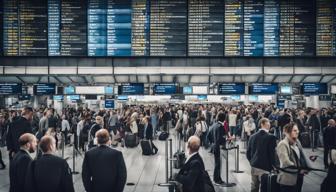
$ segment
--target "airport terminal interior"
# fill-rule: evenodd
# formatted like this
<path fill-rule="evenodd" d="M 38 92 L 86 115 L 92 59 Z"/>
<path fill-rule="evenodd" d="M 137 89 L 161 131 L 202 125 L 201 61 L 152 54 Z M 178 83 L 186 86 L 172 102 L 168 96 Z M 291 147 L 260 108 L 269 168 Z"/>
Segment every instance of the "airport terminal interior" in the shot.
<path fill-rule="evenodd" d="M 28 191 L 49 192 L 106 192 L 225 192 L 274 192 L 335 192 L 336 185 L 336 0 L 330 0 L 38 0 L 0 0 L 0 169 L 0 192 L 23 192 Z M 47 158 L 49 154 L 66 165 L 65 172 L 67 182 L 62 182 L 50 190 L 39 185 L 49 185 L 49 176 L 57 180 L 57 175 Z M 127 175 L 124 182 L 120 168 L 120 158 L 124 160 Z M 20 153 L 26 153 L 29 160 L 24 166 L 19 157 Z M 94 166 L 103 166 L 112 172 L 100 179 L 104 171 Z M 35 166 L 41 165 L 43 159 L 46 163 L 45 170 L 34 171 Z M 39 176 L 46 174 L 42 182 L 35 182 L 35 172 Z M 108 142 L 102 143 L 105 129 L 108 134 Z M 94 151 L 99 154 L 91 156 L 97 160 L 85 161 Z M 97 152 L 105 147 L 109 157 Z M 119 158 L 117 164 L 113 165 L 107 160 Z M 72 189 L 66 190 L 62 188 L 68 182 Z"/>

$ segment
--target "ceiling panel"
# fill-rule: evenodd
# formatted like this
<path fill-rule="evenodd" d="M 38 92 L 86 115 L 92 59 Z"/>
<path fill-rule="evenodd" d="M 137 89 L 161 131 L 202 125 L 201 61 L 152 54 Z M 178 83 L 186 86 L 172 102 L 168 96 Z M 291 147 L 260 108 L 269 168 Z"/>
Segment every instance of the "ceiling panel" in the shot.
<path fill-rule="evenodd" d="M 177 78 L 177 82 L 180 83 L 189 83 L 190 76 L 188 75 L 178 75 Z"/>
<path fill-rule="evenodd" d="M 173 83 L 173 78 L 175 78 L 171 75 L 163 75 L 162 78 L 162 82 L 167 83 Z"/>
<path fill-rule="evenodd" d="M 191 83 L 200 83 L 205 84 L 205 83 L 207 84 L 209 80 L 209 76 L 206 76 L 202 75 L 203 76 L 198 75 L 193 75 L 191 78 Z"/>
<path fill-rule="evenodd" d="M 107 75 L 109 76 L 93 76 L 95 82 L 98 83 L 109 84 L 114 83 L 114 79 L 113 79 L 112 75 Z"/>
<path fill-rule="evenodd" d="M 319 82 L 321 78 L 321 76 L 307 76 L 304 80 L 303 82 Z"/>
<path fill-rule="evenodd" d="M 19 79 L 14 76 L 0 76 L 0 82 L 5 83 L 12 83 L 10 82 L 18 83 L 22 83 Z"/>
<path fill-rule="evenodd" d="M 145 75 L 138 75 L 138 82 L 141 83 L 148 83 L 148 77 Z"/>
<path fill-rule="evenodd" d="M 277 76 L 275 80 L 273 81 L 279 83 L 283 83 L 288 82 L 291 77 L 292 76 L 285 76 L 279 75 L 281 76 Z"/>
<path fill-rule="evenodd" d="M 265 75 L 264 80 L 266 82 L 272 82 L 274 79 L 275 75 Z"/>
<path fill-rule="evenodd" d="M 259 76 L 255 75 L 244 75 L 246 76 L 242 76 L 242 80 L 245 82 L 252 82 L 250 83 L 254 82 L 258 82 L 257 81 L 259 78 Z"/>
<path fill-rule="evenodd" d="M 159 83 L 161 81 L 161 77 L 158 75 L 150 75 L 149 77 L 150 83 Z"/>
<path fill-rule="evenodd" d="M 301 80 L 305 77 L 302 75 L 294 75 L 294 77 L 293 77 L 291 82 L 293 83 L 297 83 L 301 82 Z"/>
<path fill-rule="evenodd" d="M 320 81 L 323 83 L 327 83 L 335 77 L 336 77 L 336 76 L 324 76 L 322 80 Z"/>
<path fill-rule="evenodd" d="M 125 75 L 123 76 L 115 76 L 117 82 L 120 83 L 125 83 L 129 81 L 129 77 Z"/>
<path fill-rule="evenodd" d="M 231 75 L 222 75 L 220 76 L 213 76 L 212 81 L 217 83 L 218 82 L 230 82 L 234 81 L 233 76 Z"/>

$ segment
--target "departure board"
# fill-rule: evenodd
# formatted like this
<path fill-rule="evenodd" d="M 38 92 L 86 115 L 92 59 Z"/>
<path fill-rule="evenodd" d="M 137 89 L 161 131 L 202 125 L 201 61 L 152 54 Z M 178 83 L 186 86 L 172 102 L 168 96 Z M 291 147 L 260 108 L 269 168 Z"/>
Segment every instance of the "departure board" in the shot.
<path fill-rule="evenodd" d="M 47 33 L 48 20 L 46 16 L 47 14 L 47 1 L 25 0 L 21 0 L 19 6 L 19 49 L 19 56 L 43 56 L 47 55 L 48 50 Z"/>
<path fill-rule="evenodd" d="M 264 1 L 264 56 L 279 56 L 280 32 L 280 11 L 279 13 L 280 7 L 280 0 L 266 0 L 268 1 Z"/>
<path fill-rule="evenodd" d="M 263 0 L 245 0 L 244 3 L 244 56 L 263 56 L 263 52 L 264 48 L 263 49 L 264 41 L 264 11 Z"/>
<path fill-rule="evenodd" d="M 224 40 L 223 32 L 224 24 L 224 12 L 223 8 L 224 6 L 224 2 L 219 0 L 207 0 L 209 1 L 201 0 L 189 0 L 188 17 L 188 56 L 223 56 L 224 54 L 223 40 Z"/>
<path fill-rule="evenodd" d="M 149 56 L 150 54 L 150 2 L 152 1 L 142 0 L 133 0 L 132 9 L 132 55 L 135 56 Z"/>
<path fill-rule="evenodd" d="M 335 44 L 333 38 L 334 25 L 333 22 L 333 17 L 335 9 L 333 9 L 333 1 L 331 0 L 317 0 L 317 11 L 316 15 L 317 19 L 316 32 L 316 55 L 321 56 L 326 56 L 335 55 L 335 50 L 334 52 Z"/>
<path fill-rule="evenodd" d="M 1 29 L 0 32 L 0 56 L 4 55 L 3 54 L 3 42 L 2 44 L 3 40 L 3 29 Z M 4 26 L 3 25 L 3 1 L 0 1 L 0 27 Z"/>
<path fill-rule="evenodd" d="M 151 9 L 150 26 L 151 24 L 150 33 L 150 56 L 187 56 L 187 0 L 151 0 Z"/>
<path fill-rule="evenodd" d="M 206 0 L 45 0 L 2 0 L 0 4 L 0 49 L 0 56 L 53 56 L 106 57 L 135 57 L 139 56 L 196 57 L 233 57 L 237 56 L 254 57 L 331 56 L 336 57 L 336 0 Z"/>
<path fill-rule="evenodd" d="M 225 55 L 228 56 L 243 56 L 243 48 L 244 38 L 243 34 L 244 30 L 243 25 L 244 21 L 243 14 L 243 0 L 225 0 L 225 12 L 224 16 L 225 18 L 224 35 L 225 35 L 224 39 Z"/>
<path fill-rule="evenodd" d="M 3 1 L 3 8 L 4 12 L 3 17 L 3 51 L 5 56 L 19 56 L 19 25 L 18 20 L 19 22 L 18 13 L 18 0 L 5 0 L 7 1 Z"/>
<path fill-rule="evenodd" d="M 86 56 L 87 54 L 87 0 L 61 0 L 61 8 L 60 31 L 60 56 Z"/>

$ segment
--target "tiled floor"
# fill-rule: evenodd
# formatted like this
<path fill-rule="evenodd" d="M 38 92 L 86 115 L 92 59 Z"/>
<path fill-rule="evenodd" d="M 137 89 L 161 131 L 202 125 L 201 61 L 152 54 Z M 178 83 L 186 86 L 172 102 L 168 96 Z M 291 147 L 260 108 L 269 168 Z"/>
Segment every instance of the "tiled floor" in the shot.
<path fill-rule="evenodd" d="M 127 183 L 134 183 L 134 185 L 126 186 L 124 192 L 164 192 L 168 191 L 168 188 L 158 186 L 159 183 L 165 183 L 165 157 L 164 155 L 165 143 L 161 141 L 154 141 L 159 149 L 159 154 L 152 156 L 142 156 L 140 147 L 130 149 L 126 148 L 117 147 L 117 149 L 123 152 L 128 172 Z M 234 151 L 229 152 L 229 181 L 238 184 L 234 187 L 228 188 L 220 187 L 216 187 L 216 191 L 220 192 L 224 191 L 229 192 L 242 192 L 250 190 L 250 167 L 243 153 L 240 153 L 240 170 L 244 171 L 244 173 L 236 173 L 230 172 L 235 168 L 234 161 Z M 320 185 L 326 174 L 321 172 L 311 172 L 304 178 L 303 192 L 316 192 L 320 191 Z M 200 153 L 205 163 L 207 170 L 212 178 L 214 163 L 213 156 L 204 149 L 200 149 Z M 7 192 L 9 187 L 8 168 L 5 170 L 0 170 L 0 192 Z M 323 153 L 321 149 L 314 152 L 306 148 L 305 153 L 308 155 L 314 154 L 318 155 L 318 159 L 313 164 L 315 168 L 323 168 Z M 82 192 L 84 190 L 80 174 L 74 175 L 75 191 Z M 65 151 L 65 158 L 69 157 L 68 162 L 71 168 L 73 167 L 72 154 L 72 147 L 67 147 Z M 82 159 L 79 155 L 76 160 L 76 171 L 81 171 Z M 225 181 L 225 158 L 223 153 L 222 162 L 222 177 Z M 8 166 L 8 160 L 5 149 L 1 149 L 6 163 Z M 173 140 L 173 151 L 175 151 L 176 146 Z M 244 149 L 240 150 L 243 152 Z"/>

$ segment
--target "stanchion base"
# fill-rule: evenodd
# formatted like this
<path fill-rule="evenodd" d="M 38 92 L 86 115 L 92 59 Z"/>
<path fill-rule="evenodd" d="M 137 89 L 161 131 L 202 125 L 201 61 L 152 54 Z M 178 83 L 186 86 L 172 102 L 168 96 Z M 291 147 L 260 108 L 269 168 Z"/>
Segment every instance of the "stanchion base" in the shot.
<path fill-rule="evenodd" d="M 226 187 L 232 187 L 236 186 L 236 183 L 224 183 L 219 186 Z"/>
<path fill-rule="evenodd" d="M 76 171 L 75 171 L 71 173 L 74 175 L 76 175 L 80 173 Z"/>
<path fill-rule="evenodd" d="M 244 173 L 244 171 L 239 171 L 241 170 L 235 171 L 237 170 L 232 170 L 233 173 Z"/>

